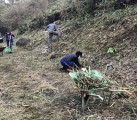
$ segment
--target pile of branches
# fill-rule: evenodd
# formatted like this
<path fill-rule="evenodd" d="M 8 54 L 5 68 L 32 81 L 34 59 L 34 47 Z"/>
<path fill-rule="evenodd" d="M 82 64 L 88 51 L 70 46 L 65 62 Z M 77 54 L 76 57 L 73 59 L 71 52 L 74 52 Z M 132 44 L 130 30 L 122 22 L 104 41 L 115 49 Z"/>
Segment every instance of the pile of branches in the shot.
<path fill-rule="evenodd" d="M 91 70 L 90 67 L 87 69 L 85 69 L 81 71 L 74 71 L 69 73 L 69 74 L 74 82 L 75 82 L 76 86 L 81 89 L 91 89 L 96 88 L 94 89 L 99 88 L 108 88 L 108 89 L 112 87 L 114 83 L 111 81 L 105 78 L 101 72 L 96 70 Z"/>

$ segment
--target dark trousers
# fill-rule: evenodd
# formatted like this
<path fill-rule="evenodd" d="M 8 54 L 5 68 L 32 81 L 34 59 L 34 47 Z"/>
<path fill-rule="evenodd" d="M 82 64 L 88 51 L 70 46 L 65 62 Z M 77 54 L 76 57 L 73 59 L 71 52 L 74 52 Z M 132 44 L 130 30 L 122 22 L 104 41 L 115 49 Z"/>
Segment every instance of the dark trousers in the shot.
<path fill-rule="evenodd" d="M 7 42 L 7 47 L 8 47 L 12 50 L 13 41 L 9 40 L 5 41 Z"/>
<path fill-rule="evenodd" d="M 57 38 L 58 41 L 59 39 L 59 33 L 55 31 L 51 31 L 53 32 L 49 32 L 48 44 L 49 46 L 52 42 L 52 38 L 54 34 Z"/>
<path fill-rule="evenodd" d="M 72 61 L 66 61 L 63 59 L 61 59 L 60 62 L 64 69 L 66 69 L 74 66 L 76 64 Z"/>

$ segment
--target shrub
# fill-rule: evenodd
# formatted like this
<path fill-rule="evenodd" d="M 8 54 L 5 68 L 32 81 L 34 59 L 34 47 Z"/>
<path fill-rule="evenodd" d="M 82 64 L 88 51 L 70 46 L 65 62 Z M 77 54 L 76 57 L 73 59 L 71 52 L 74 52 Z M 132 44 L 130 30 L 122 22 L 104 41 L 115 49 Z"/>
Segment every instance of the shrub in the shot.
<path fill-rule="evenodd" d="M 8 7 L 2 15 L 2 17 L 1 15 L 3 21 L 6 25 L 7 26 L 8 26 L 13 29 L 16 29 L 22 22 L 23 21 L 27 19 L 31 19 L 36 17 L 39 16 L 43 16 L 41 15 L 46 14 L 46 12 L 48 4 L 48 0 L 38 0 L 40 1 L 33 0 L 29 1 L 31 2 L 23 2 L 15 4 L 12 5 Z"/>

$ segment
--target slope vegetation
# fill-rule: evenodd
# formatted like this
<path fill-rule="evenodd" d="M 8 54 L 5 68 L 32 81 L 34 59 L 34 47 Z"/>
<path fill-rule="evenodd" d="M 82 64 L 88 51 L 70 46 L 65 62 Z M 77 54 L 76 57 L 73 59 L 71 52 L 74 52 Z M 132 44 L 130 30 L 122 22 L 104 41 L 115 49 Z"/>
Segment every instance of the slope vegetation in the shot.
<path fill-rule="evenodd" d="M 117 22 L 111 23 L 115 19 L 107 14 L 103 18 L 99 16 L 93 19 L 85 20 L 83 25 L 78 22 L 75 25 L 72 20 L 64 21 L 58 21 L 59 32 L 61 33 L 59 44 L 54 38 L 53 49 L 52 53 L 48 53 L 47 42 L 47 32 L 40 30 L 36 30 L 31 32 L 27 32 L 22 35 L 17 35 L 15 39 L 15 43 L 19 38 L 25 37 L 32 39 L 29 45 L 23 48 L 19 48 L 14 45 L 14 52 L 11 54 L 4 53 L 4 55 L 0 57 L 0 79 L 1 77 L 0 86 L 0 119 L 3 120 L 95 120 L 107 120 L 133 120 L 137 119 L 137 92 L 136 88 L 137 84 L 136 74 L 137 70 L 137 61 L 136 54 L 137 48 L 136 43 L 137 33 L 137 15 L 135 14 L 125 16 Z M 100 70 L 110 79 L 118 82 L 120 86 L 127 87 L 134 93 L 126 98 L 122 96 L 115 95 L 111 105 L 109 106 L 105 104 L 101 101 L 96 98 L 90 101 L 88 108 L 83 112 L 81 108 L 81 95 L 79 90 L 71 80 L 69 74 L 61 71 L 60 70 L 61 67 L 59 62 L 60 58 L 69 53 L 77 51 L 80 50 L 84 53 L 84 57 L 82 59 L 84 67 L 91 66 L 92 69 Z M 107 70 L 106 67 L 110 63 L 114 66 L 115 70 Z M 116 49 L 111 53 L 107 53 L 109 48 Z M 1 45 L 5 46 L 5 42 Z M 123 10 L 124 12 L 127 10 Z"/>

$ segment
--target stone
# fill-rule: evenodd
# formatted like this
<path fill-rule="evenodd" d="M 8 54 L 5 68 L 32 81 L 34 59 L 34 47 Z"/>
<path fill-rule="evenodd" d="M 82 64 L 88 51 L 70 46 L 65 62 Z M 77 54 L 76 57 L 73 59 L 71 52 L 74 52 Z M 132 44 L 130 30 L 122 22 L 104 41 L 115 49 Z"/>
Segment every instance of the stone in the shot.
<path fill-rule="evenodd" d="M 26 46 L 30 41 L 30 39 L 26 38 L 22 38 L 20 39 L 16 42 L 16 46 Z"/>

